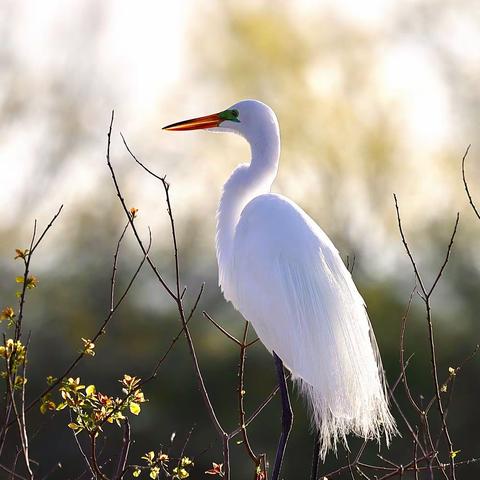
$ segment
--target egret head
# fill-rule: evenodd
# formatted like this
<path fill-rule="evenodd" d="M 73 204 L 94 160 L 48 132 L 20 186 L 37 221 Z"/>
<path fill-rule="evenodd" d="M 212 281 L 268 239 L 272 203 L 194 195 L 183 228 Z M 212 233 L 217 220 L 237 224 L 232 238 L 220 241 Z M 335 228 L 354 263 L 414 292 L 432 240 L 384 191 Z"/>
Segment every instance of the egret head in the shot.
<path fill-rule="evenodd" d="M 278 123 L 275 114 L 272 109 L 260 101 L 254 100 L 243 100 L 218 113 L 174 123 L 163 128 L 164 130 L 175 131 L 181 131 L 202 129 L 217 132 L 231 132 L 236 133 L 250 140 L 258 136 L 265 136 L 272 133 L 278 135 Z"/>

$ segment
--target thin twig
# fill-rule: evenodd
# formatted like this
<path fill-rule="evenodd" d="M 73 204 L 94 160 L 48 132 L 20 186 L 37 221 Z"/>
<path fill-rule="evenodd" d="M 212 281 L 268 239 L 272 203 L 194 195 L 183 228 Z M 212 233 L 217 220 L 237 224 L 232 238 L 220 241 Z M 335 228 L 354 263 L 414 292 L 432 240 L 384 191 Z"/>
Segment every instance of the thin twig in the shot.
<path fill-rule="evenodd" d="M 24 409 L 24 405 L 21 400 L 21 409 L 20 413 L 14 396 L 15 386 L 14 380 L 15 374 L 13 371 L 13 364 L 15 361 L 16 349 L 14 348 L 10 357 L 6 356 L 7 362 L 8 390 L 7 394 L 10 395 L 14 413 L 15 420 L 17 421 L 20 439 L 22 448 L 20 449 L 23 455 L 29 478 L 33 480 L 33 472 L 31 468 L 29 454 L 28 434 L 26 429 Z M 28 343 L 25 346 L 25 355 L 24 364 L 27 361 Z M 21 396 L 24 402 L 24 395 Z M 4 340 L 5 348 L 6 348 L 5 338 Z M 24 393 L 24 385 L 22 390 Z"/>
<path fill-rule="evenodd" d="M 242 343 L 235 337 L 231 334 L 214 320 L 207 312 L 203 311 L 203 315 L 220 331 L 228 338 L 238 345 L 240 347 L 242 347 Z"/>
<path fill-rule="evenodd" d="M 115 480 L 120 480 L 123 476 L 125 469 L 128 457 L 128 455 L 131 443 L 130 432 L 130 425 L 128 419 L 129 418 L 125 418 L 124 425 L 124 433 L 122 443 L 122 449 L 120 454 L 116 472 L 115 476 Z"/>
<path fill-rule="evenodd" d="M 97 342 L 100 337 L 106 333 L 106 328 L 109 323 L 131 289 L 141 270 L 144 264 L 152 244 L 151 232 L 149 230 L 149 242 L 144 255 L 125 289 L 119 299 L 112 308 L 110 307 L 108 314 L 99 328 L 91 340 L 92 343 Z M 53 390 L 73 371 L 80 361 L 84 358 L 86 354 L 85 350 L 82 350 L 61 375 L 28 405 L 25 410 L 27 412 L 40 402 L 42 398 Z"/>
<path fill-rule="evenodd" d="M 198 361 L 193 341 L 188 327 L 183 305 L 180 283 L 180 273 L 177 241 L 176 234 L 175 223 L 169 195 L 169 185 L 165 178 L 157 175 L 143 165 L 136 157 L 130 149 L 122 135 L 122 137 L 126 148 L 133 159 L 149 173 L 159 180 L 160 180 L 164 188 L 165 198 L 167 206 L 167 211 L 170 222 L 172 243 L 173 243 L 173 252 L 175 263 L 175 292 L 168 286 L 161 276 L 152 260 L 146 255 L 147 260 L 152 270 L 156 277 L 167 292 L 175 302 L 184 331 L 184 333 L 193 363 L 196 381 L 211 421 L 217 432 L 223 444 L 224 465 L 225 479 L 230 480 L 229 441 L 229 436 L 221 425 L 217 417 L 209 396 Z M 128 218 L 129 213 L 119 187 L 113 167 L 110 160 L 110 151 L 111 135 L 114 117 L 113 110 L 107 137 L 107 146 L 106 159 L 118 197 Z M 133 222 L 130 223 L 140 248 L 145 252 L 143 243 L 135 229 Z"/>
<path fill-rule="evenodd" d="M 279 386 L 277 385 L 263 401 L 256 408 L 245 422 L 245 426 L 248 427 L 271 401 L 275 397 L 279 390 Z M 229 434 L 229 438 L 231 439 L 238 435 L 241 431 L 241 427 L 239 427 L 233 431 Z M 289 371 L 286 375 L 286 379 L 290 378 L 291 374 Z"/>
<path fill-rule="evenodd" d="M 126 232 L 130 222 L 127 222 L 117 242 L 116 247 L 114 254 L 114 258 L 112 268 L 112 272 L 110 286 L 110 311 L 112 311 L 114 307 L 115 287 L 116 282 L 116 278 L 118 259 L 121 244 Z"/>
<path fill-rule="evenodd" d="M 320 434 L 317 432 L 314 438 L 314 446 L 312 456 L 312 465 L 311 469 L 310 480 L 317 480 L 318 474 L 318 470 L 320 455 Z"/>
<path fill-rule="evenodd" d="M 78 437 L 78 434 L 76 433 L 72 430 L 72 433 L 77 446 L 88 468 L 93 476 L 94 478 L 95 474 L 90 461 L 87 454 L 86 453 L 83 448 Z M 72 413 L 70 411 L 70 420 L 73 421 Z"/>
<path fill-rule="evenodd" d="M 462 158 L 462 177 L 464 185 L 465 190 L 470 204 L 475 214 L 480 221 L 480 214 L 474 202 L 467 183 L 465 169 L 465 161 L 469 152 L 471 145 L 468 145 L 468 146 Z"/>
<path fill-rule="evenodd" d="M 240 347 L 240 356 L 238 372 L 238 394 L 239 416 L 239 426 L 242 432 L 243 442 L 248 455 L 251 459 L 255 467 L 255 472 L 254 479 L 256 476 L 256 470 L 260 463 L 260 458 L 254 453 L 249 440 L 247 432 L 247 428 L 245 425 L 245 417 L 244 398 L 245 394 L 244 377 L 245 370 L 246 348 L 249 324 L 246 320 Z"/>
<path fill-rule="evenodd" d="M 0 469 L 11 475 L 11 478 L 13 478 L 21 480 L 28 480 L 27 477 L 21 476 L 23 475 L 18 474 L 14 471 L 10 469 L 2 464 L 0 464 Z"/>
<path fill-rule="evenodd" d="M 96 443 L 97 433 L 95 432 L 90 435 L 91 447 L 91 459 L 90 457 L 91 464 L 97 478 L 99 478 L 102 480 L 109 480 L 107 476 L 101 471 L 99 466 L 98 464 L 96 448 Z"/>
<path fill-rule="evenodd" d="M 453 445 L 448 428 L 445 416 L 445 413 L 441 399 L 436 358 L 434 335 L 431 310 L 430 298 L 442 275 L 449 260 L 455 237 L 459 221 L 459 214 L 457 214 L 454 226 L 446 252 L 444 260 L 437 275 L 432 284 L 431 288 L 427 290 L 424 285 L 412 254 L 410 250 L 403 231 L 398 203 L 396 195 L 394 195 L 395 206 L 400 234 L 406 251 L 412 265 L 415 275 L 423 294 L 423 299 L 425 303 L 430 347 L 430 353 L 434 386 L 438 409 L 442 424 L 442 428 L 449 448 L 450 466 L 450 472 L 452 480 L 456 480 L 455 469 L 455 462 L 453 452 Z"/>

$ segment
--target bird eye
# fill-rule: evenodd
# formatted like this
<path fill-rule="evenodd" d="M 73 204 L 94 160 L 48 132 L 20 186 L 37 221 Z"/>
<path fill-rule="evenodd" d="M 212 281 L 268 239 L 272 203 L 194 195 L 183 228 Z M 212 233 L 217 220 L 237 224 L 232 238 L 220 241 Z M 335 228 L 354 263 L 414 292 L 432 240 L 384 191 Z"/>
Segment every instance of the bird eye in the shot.
<path fill-rule="evenodd" d="M 232 114 L 236 119 L 239 115 L 239 114 L 238 110 L 232 110 Z"/>

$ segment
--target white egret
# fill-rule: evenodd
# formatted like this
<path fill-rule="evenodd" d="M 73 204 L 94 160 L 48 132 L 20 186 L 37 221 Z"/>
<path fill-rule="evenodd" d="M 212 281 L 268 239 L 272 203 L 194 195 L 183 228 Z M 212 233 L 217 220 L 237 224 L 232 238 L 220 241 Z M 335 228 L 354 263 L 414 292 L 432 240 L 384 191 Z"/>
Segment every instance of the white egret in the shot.
<path fill-rule="evenodd" d="M 166 130 L 180 131 L 199 129 L 237 133 L 246 139 L 251 148 L 251 161 L 236 168 L 224 186 L 217 215 L 216 249 L 219 273 L 219 282 L 225 297 L 254 327 L 259 337 L 268 350 L 281 359 L 308 400 L 313 422 L 319 432 L 320 454 L 323 459 L 329 449 L 336 450 L 337 442 L 346 442 L 346 434 L 353 433 L 362 437 L 380 440 L 383 434 L 388 442 L 397 429 L 388 407 L 383 369 L 365 304 L 337 250 L 325 233 L 300 207 L 284 196 L 270 192 L 279 165 L 280 145 L 279 127 L 275 113 L 266 105 L 256 100 L 244 100 L 219 113 L 167 125 Z M 291 426 L 288 409 L 284 406 L 284 442 Z"/>

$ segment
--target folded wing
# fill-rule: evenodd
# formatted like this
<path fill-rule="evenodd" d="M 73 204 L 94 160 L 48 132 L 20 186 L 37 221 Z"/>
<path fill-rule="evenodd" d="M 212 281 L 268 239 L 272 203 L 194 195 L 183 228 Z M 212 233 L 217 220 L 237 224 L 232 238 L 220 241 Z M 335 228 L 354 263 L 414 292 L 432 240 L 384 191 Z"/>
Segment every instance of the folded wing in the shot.
<path fill-rule="evenodd" d="M 388 409 L 385 392 L 383 371 L 363 299 L 358 292 L 349 273 L 332 243 L 316 223 L 294 203 L 279 195 L 269 194 L 257 197 L 246 206 L 236 228 L 231 275 L 235 289 L 231 299 L 235 306 L 253 325 L 259 337 L 270 351 L 275 351 L 292 373 L 293 377 L 307 395 L 314 422 L 321 435 L 321 452 L 324 456 L 327 450 L 352 432 L 367 438 L 379 438 L 383 430 L 388 438 L 396 429 Z"/>

